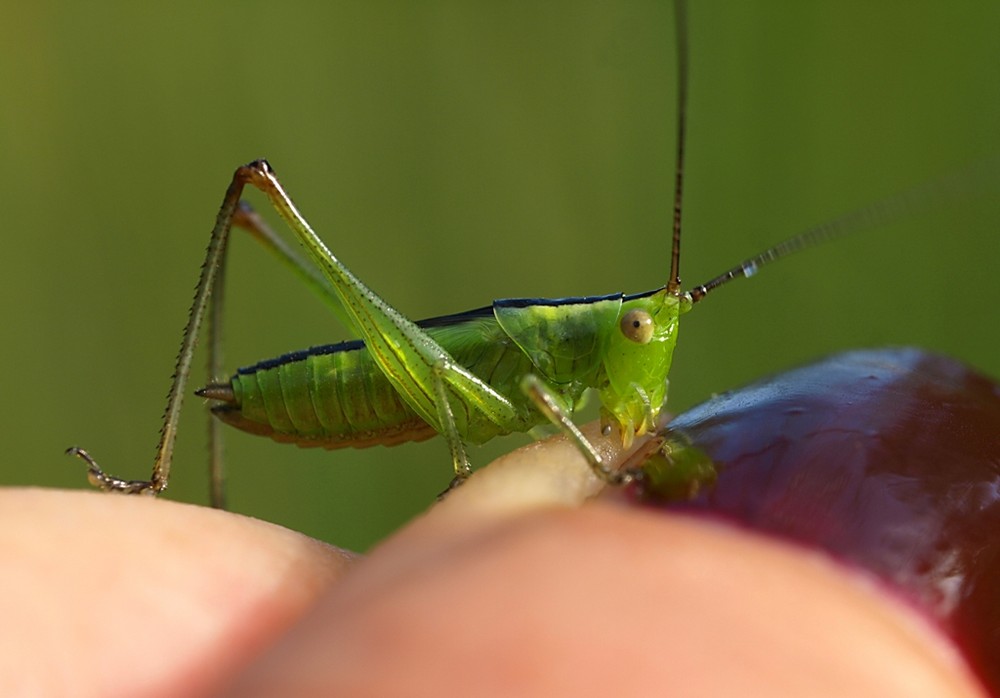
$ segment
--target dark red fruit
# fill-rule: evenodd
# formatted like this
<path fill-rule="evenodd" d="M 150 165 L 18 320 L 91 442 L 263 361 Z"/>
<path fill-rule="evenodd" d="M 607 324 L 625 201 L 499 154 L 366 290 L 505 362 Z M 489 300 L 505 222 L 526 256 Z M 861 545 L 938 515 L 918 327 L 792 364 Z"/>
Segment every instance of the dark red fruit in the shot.
<path fill-rule="evenodd" d="M 676 450 L 669 458 L 650 458 L 644 468 L 648 476 L 633 492 L 640 500 L 663 508 L 723 516 L 749 528 L 823 549 L 846 562 L 869 570 L 925 611 L 958 645 L 990 691 L 1000 696 L 1000 386 L 957 361 L 911 349 L 848 352 L 756 383 L 701 404 L 670 422 L 667 437 L 688 442 L 695 450 Z M 668 476 L 675 460 L 687 475 L 687 488 Z M 714 463 L 714 471 L 699 451 Z"/>

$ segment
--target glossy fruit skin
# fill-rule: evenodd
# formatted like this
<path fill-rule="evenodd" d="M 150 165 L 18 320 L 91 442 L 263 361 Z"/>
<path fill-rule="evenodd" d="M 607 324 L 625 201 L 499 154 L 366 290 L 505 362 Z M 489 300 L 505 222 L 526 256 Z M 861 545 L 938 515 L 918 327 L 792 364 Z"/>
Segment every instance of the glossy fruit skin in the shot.
<path fill-rule="evenodd" d="M 647 505 L 726 518 L 742 526 L 824 550 L 848 564 L 868 570 L 931 617 L 958 645 L 992 694 L 1000 696 L 1000 386 L 957 361 L 911 348 L 847 352 L 761 381 L 703 403 L 672 420 L 665 435 L 696 449 L 686 460 L 698 463 L 701 482 L 680 496 L 675 483 L 657 486 L 672 457 L 652 457 L 643 466 L 647 476 L 630 494 Z M 715 466 L 707 469 L 705 455 Z"/>

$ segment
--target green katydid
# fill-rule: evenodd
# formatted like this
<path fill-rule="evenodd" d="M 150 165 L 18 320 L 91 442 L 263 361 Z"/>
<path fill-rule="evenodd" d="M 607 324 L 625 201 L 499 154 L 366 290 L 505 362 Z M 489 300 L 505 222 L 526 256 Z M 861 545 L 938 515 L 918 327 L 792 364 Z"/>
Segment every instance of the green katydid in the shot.
<path fill-rule="evenodd" d="M 482 443 L 497 436 L 552 422 L 577 445 L 598 476 L 612 485 L 627 482 L 634 473 L 612 469 L 570 420 L 586 389 L 597 390 L 605 432 L 617 427 L 624 443 L 652 429 L 666 399 L 668 375 L 680 316 L 712 290 L 733 279 L 752 275 L 761 266 L 817 242 L 891 218 L 926 198 L 927 184 L 786 240 L 705 283 L 683 292 L 679 274 L 687 87 L 687 50 L 683 2 L 677 2 L 678 119 L 672 250 L 669 277 L 665 286 L 642 293 L 555 299 L 508 299 L 468 312 L 413 323 L 364 285 L 329 251 L 291 201 L 267 161 L 259 160 L 236 169 L 213 229 L 174 372 L 152 474 L 149 480 L 127 480 L 105 473 L 83 449 L 69 449 L 87 461 L 91 483 L 103 489 L 128 493 L 159 493 L 167 487 L 179 415 L 199 331 L 207 313 L 210 317 L 210 353 L 216 357 L 225 257 L 231 227 L 244 228 L 311 286 L 345 325 L 357 331 L 362 339 L 295 352 L 239 370 L 229 381 L 203 387 L 197 394 L 215 401 L 211 411 L 223 422 L 279 441 L 330 448 L 396 444 L 441 434 L 448 444 L 457 484 L 471 473 L 465 445 Z M 247 184 L 263 192 L 307 252 L 307 262 L 240 200 Z M 212 447 L 213 504 L 222 504 L 221 461 Z"/>

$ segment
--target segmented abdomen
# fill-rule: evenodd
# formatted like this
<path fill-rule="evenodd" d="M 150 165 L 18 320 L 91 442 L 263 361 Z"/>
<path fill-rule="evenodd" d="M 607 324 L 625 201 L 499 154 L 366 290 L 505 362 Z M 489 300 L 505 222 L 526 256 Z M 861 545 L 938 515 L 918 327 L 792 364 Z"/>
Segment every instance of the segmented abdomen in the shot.
<path fill-rule="evenodd" d="M 355 341 L 303 350 L 239 370 L 231 379 L 232 400 L 220 402 L 211 408 L 220 419 L 244 431 L 268 436 L 278 441 L 331 448 L 389 445 L 426 439 L 437 432 L 414 413 L 380 371 L 362 342 Z M 463 410 L 461 405 L 454 405 L 456 421 L 467 442 L 480 443 L 500 434 L 526 430 L 539 421 L 541 416 L 526 404 L 516 381 L 531 369 L 530 360 L 507 338 L 492 319 L 485 319 L 470 328 L 437 327 L 426 330 L 459 362 L 516 402 L 521 417 L 511 424 L 497 425 L 478 413 Z"/>
<path fill-rule="evenodd" d="M 433 435 L 435 431 L 409 408 L 375 366 L 367 350 L 354 343 L 309 349 L 240 370 L 231 380 L 235 396 L 235 405 L 221 405 L 213 410 L 219 417 L 241 429 L 270 436 L 279 441 L 293 441 L 304 446 L 357 447 L 424 439 Z"/>

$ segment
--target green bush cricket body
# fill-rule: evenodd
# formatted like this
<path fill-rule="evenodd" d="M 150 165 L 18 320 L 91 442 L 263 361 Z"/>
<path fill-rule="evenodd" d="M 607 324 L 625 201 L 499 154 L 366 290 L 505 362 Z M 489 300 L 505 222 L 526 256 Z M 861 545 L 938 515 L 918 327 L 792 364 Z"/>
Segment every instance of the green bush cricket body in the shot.
<path fill-rule="evenodd" d="M 572 435 L 600 475 L 611 482 L 627 478 L 609 471 L 574 431 L 569 416 L 573 404 L 586 386 L 601 390 L 607 423 L 618 423 L 625 439 L 650 427 L 663 401 L 678 316 L 711 289 L 729 279 L 752 273 L 758 265 L 831 233 L 823 228 L 799 237 L 689 293 L 681 292 L 677 274 L 681 156 L 679 147 L 674 261 L 668 284 L 648 293 L 541 302 L 533 299 L 496 302 L 492 307 L 414 325 L 368 291 L 331 256 L 293 208 L 267 164 L 260 161 L 238 171 L 216 225 L 177 365 L 153 475 L 149 481 L 126 481 L 106 475 L 90 460 L 92 480 L 104 488 L 129 492 L 159 492 L 167 485 L 177 419 L 201 319 L 215 311 L 209 300 L 220 298 L 221 273 L 230 224 L 246 226 L 295 268 L 365 339 L 367 350 L 350 343 L 266 361 L 237 374 L 234 384 L 209 386 L 201 393 L 220 402 L 216 413 L 250 431 L 267 432 L 279 439 L 332 447 L 413 440 L 442 432 L 450 446 L 457 479 L 469 472 L 463 446 L 508 431 L 522 431 L 549 418 Z M 306 245 L 322 273 L 313 272 L 254 219 L 251 213 L 238 207 L 239 191 L 247 182 L 263 189 Z M 300 381 L 315 380 L 318 370 L 339 363 L 342 372 L 324 387 L 338 396 L 335 406 L 352 411 L 349 428 L 330 434 L 331 414 L 314 414 L 322 430 L 302 422 L 323 391 L 300 382 L 300 390 L 280 385 L 284 375 L 301 369 Z M 508 343 L 499 362 L 513 363 L 505 375 L 485 378 L 458 356 L 463 351 L 480 352 L 500 341 Z M 684 71 L 682 67 L 679 144 L 683 146 Z M 249 418 L 252 406 L 264 420 Z M 645 313 L 626 322 L 630 311 Z M 630 326 L 637 333 L 632 339 L 624 333 Z M 641 348 L 660 350 L 645 357 Z M 353 371 L 356 376 L 350 384 L 344 376 Z M 834 232 L 857 227 L 855 221 Z M 297 399 L 288 399 L 284 393 L 297 393 Z M 371 420 L 358 429 L 352 423 Z"/>
<path fill-rule="evenodd" d="M 278 440 L 328 447 L 392 444 L 443 433 L 450 447 L 457 482 L 470 473 L 463 442 L 482 442 L 500 434 L 528 430 L 549 418 L 574 439 L 602 479 L 619 484 L 628 478 L 609 469 L 568 418 L 572 408 L 587 387 L 599 388 L 607 417 L 619 421 L 624 439 L 652 429 L 666 392 L 666 375 L 676 336 L 676 319 L 693 301 L 674 284 L 647 293 L 544 301 L 521 299 L 498 301 L 490 307 L 414 325 L 368 289 L 334 258 L 296 210 L 267 163 L 259 160 L 237 170 L 216 223 L 175 372 L 153 474 L 149 480 L 124 480 L 104 473 L 84 450 L 70 449 L 88 462 L 92 482 L 103 489 L 129 493 L 157 493 L 166 488 L 177 420 L 197 333 L 221 276 L 225 247 L 233 221 L 249 228 L 331 302 L 339 301 L 348 319 L 366 340 L 299 352 L 240 371 L 228 385 L 210 385 L 198 393 L 221 402 L 213 411 L 225 421 L 251 432 L 267 434 Z M 298 235 L 329 282 L 329 287 L 239 203 L 243 187 L 249 183 L 263 191 Z M 464 366 L 453 354 L 464 357 L 466 352 L 475 357 L 488 354 L 486 367 L 494 377 L 499 370 L 513 390 L 507 396 Z M 338 396 L 359 394 L 365 399 L 340 403 Z M 547 332 L 565 340 L 553 346 Z M 644 358 L 641 348 L 659 349 Z M 326 371 L 326 382 L 314 377 Z"/>

